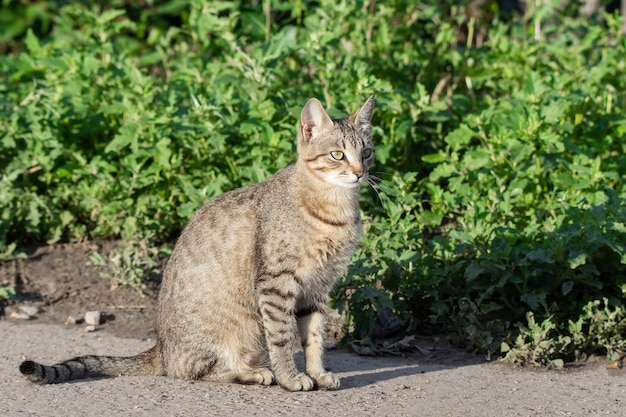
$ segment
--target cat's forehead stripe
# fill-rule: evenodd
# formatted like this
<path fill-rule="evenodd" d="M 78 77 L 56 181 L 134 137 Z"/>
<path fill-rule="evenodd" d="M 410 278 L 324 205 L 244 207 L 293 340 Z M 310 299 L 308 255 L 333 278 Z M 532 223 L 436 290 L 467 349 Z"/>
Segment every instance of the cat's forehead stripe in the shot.
<path fill-rule="evenodd" d="M 365 146 L 365 141 L 357 131 L 353 123 L 347 118 L 341 119 L 333 119 L 334 124 L 338 127 L 342 134 L 342 140 L 341 144 L 344 149 L 348 148 L 347 147 L 346 140 L 352 147 Z"/>

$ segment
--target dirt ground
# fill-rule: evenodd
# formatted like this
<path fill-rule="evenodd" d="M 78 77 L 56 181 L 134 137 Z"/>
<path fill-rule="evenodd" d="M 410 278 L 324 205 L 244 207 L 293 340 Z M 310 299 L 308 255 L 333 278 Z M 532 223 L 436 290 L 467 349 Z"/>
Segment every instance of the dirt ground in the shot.
<path fill-rule="evenodd" d="M 121 288 L 111 289 L 112 283 L 100 277 L 97 270 L 88 263 L 91 255 L 95 250 L 105 253 L 113 247 L 110 242 L 88 243 L 44 247 L 31 250 L 26 259 L 0 264 L 0 285 L 17 286 L 21 302 L 5 307 L 0 322 L 0 416 L 34 415 L 39 416 L 107 415 L 170 416 L 226 415 L 231 414 L 265 416 L 289 415 L 326 416 L 587 416 L 626 416 L 626 372 L 607 370 L 602 357 L 572 369 L 557 371 L 520 370 L 500 363 L 486 361 L 450 346 L 442 337 L 416 337 L 416 351 L 403 357 L 378 357 L 360 356 L 342 349 L 332 349 L 327 353 L 326 366 L 341 378 L 341 390 L 326 392 L 289 393 L 276 386 L 268 387 L 181 381 L 162 377 L 146 377 L 87 380 L 50 386 L 31 385 L 19 374 L 18 365 L 25 358 L 51 363 L 85 354 L 131 355 L 143 351 L 154 344 L 154 307 L 158 286 L 157 282 L 151 283 L 142 296 L 134 289 Z M 95 331 L 85 332 L 86 324 L 66 324 L 68 316 L 81 316 L 92 310 L 102 311 L 102 319 Z M 18 319 L 24 305 L 33 307 L 30 319 Z"/>
<path fill-rule="evenodd" d="M 102 315 L 100 329 L 119 337 L 134 337 L 141 338 L 154 337 L 154 314 L 155 302 L 158 291 L 158 282 L 150 282 L 142 295 L 137 289 L 117 286 L 113 281 L 100 277 L 100 270 L 92 265 L 90 257 L 96 251 L 105 256 L 116 246 L 116 242 L 85 242 L 76 244 L 67 244 L 39 247 L 32 250 L 25 259 L 18 259 L 4 264 L 0 263 L 0 285 L 7 285 L 15 287 L 20 297 L 20 303 L 8 306 L 4 312 L 4 317 L 11 319 L 11 313 L 18 312 L 22 305 L 36 306 L 39 310 L 31 319 L 37 322 L 64 325 L 69 316 L 81 316 L 88 311 L 100 311 Z"/>

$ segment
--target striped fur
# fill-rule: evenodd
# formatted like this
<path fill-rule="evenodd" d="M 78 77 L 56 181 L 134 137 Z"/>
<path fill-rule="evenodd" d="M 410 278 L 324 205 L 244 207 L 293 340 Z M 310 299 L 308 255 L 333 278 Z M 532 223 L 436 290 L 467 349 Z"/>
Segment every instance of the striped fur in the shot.
<path fill-rule="evenodd" d="M 158 344 L 149 350 L 136 356 L 128 357 L 93 356 L 84 356 L 71 359 L 52 366 L 43 365 L 33 361 L 23 361 L 19 368 L 21 373 L 32 382 L 44 384 L 54 384 L 77 379 L 100 377 L 113 377 L 121 375 L 135 376 L 144 375 L 163 375 L 160 347 Z"/>
<path fill-rule="evenodd" d="M 20 366 L 20 371 L 32 382 L 55 383 L 79 378 L 124 375 L 165 375 L 176 378 L 245 383 L 268 384 L 276 382 L 288 390 L 337 389 L 340 381 L 323 367 L 326 301 L 332 286 L 348 264 L 361 235 L 358 200 L 360 185 L 368 180 L 368 172 L 375 158 L 370 136 L 374 98 L 370 97 L 358 111 L 347 118 L 332 120 L 317 99 L 309 100 L 302 111 L 298 140 L 298 158 L 295 163 L 279 171 L 267 181 L 223 194 L 201 207 L 183 231 L 165 268 L 157 308 L 157 345 L 148 352 L 129 358 L 85 356 L 48 367 L 28 360 Z M 306 371 L 300 372 L 293 361 L 297 333 L 304 350 Z"/>

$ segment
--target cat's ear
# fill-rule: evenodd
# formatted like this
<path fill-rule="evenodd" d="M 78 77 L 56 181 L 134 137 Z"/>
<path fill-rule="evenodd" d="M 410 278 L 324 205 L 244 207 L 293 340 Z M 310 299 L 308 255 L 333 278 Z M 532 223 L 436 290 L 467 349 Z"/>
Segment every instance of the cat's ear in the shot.
<path fill-rule="evenodd" d="M 372 129 L 372 125 L 371 121 L 375 104 L 375 96 L 371 95 L 366 101 L 361 108 L 354 113 L 349 118 L 364 135 L 370 135 Z"/>
<path fill-rule="evenodd" d="M 333 126 L 333 121 L 327 114 L 319 100 L 311 97 L 305 105 L 301 114 L 301 127 L 304 140 L 308 142 L 314 137 L 324 130 Z"/>

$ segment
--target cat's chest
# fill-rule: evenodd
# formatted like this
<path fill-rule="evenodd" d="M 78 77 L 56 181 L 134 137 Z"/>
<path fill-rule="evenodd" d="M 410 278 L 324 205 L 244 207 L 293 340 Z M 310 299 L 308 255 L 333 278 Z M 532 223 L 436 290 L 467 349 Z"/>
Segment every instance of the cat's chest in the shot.
<path fill-rule="evenodd" d="M 302 252 L 299 264 L 298 273 L 305 281 L 312 281 L 319 280 L 323 284 L 332 285 L 334 282 L 347 266 L 351 258 L 354 251 L 360 235 L 360 223 L 349 230 L 342 230 L 341 233 L 329 234 L 314 234 L 303 239 Z"/>

